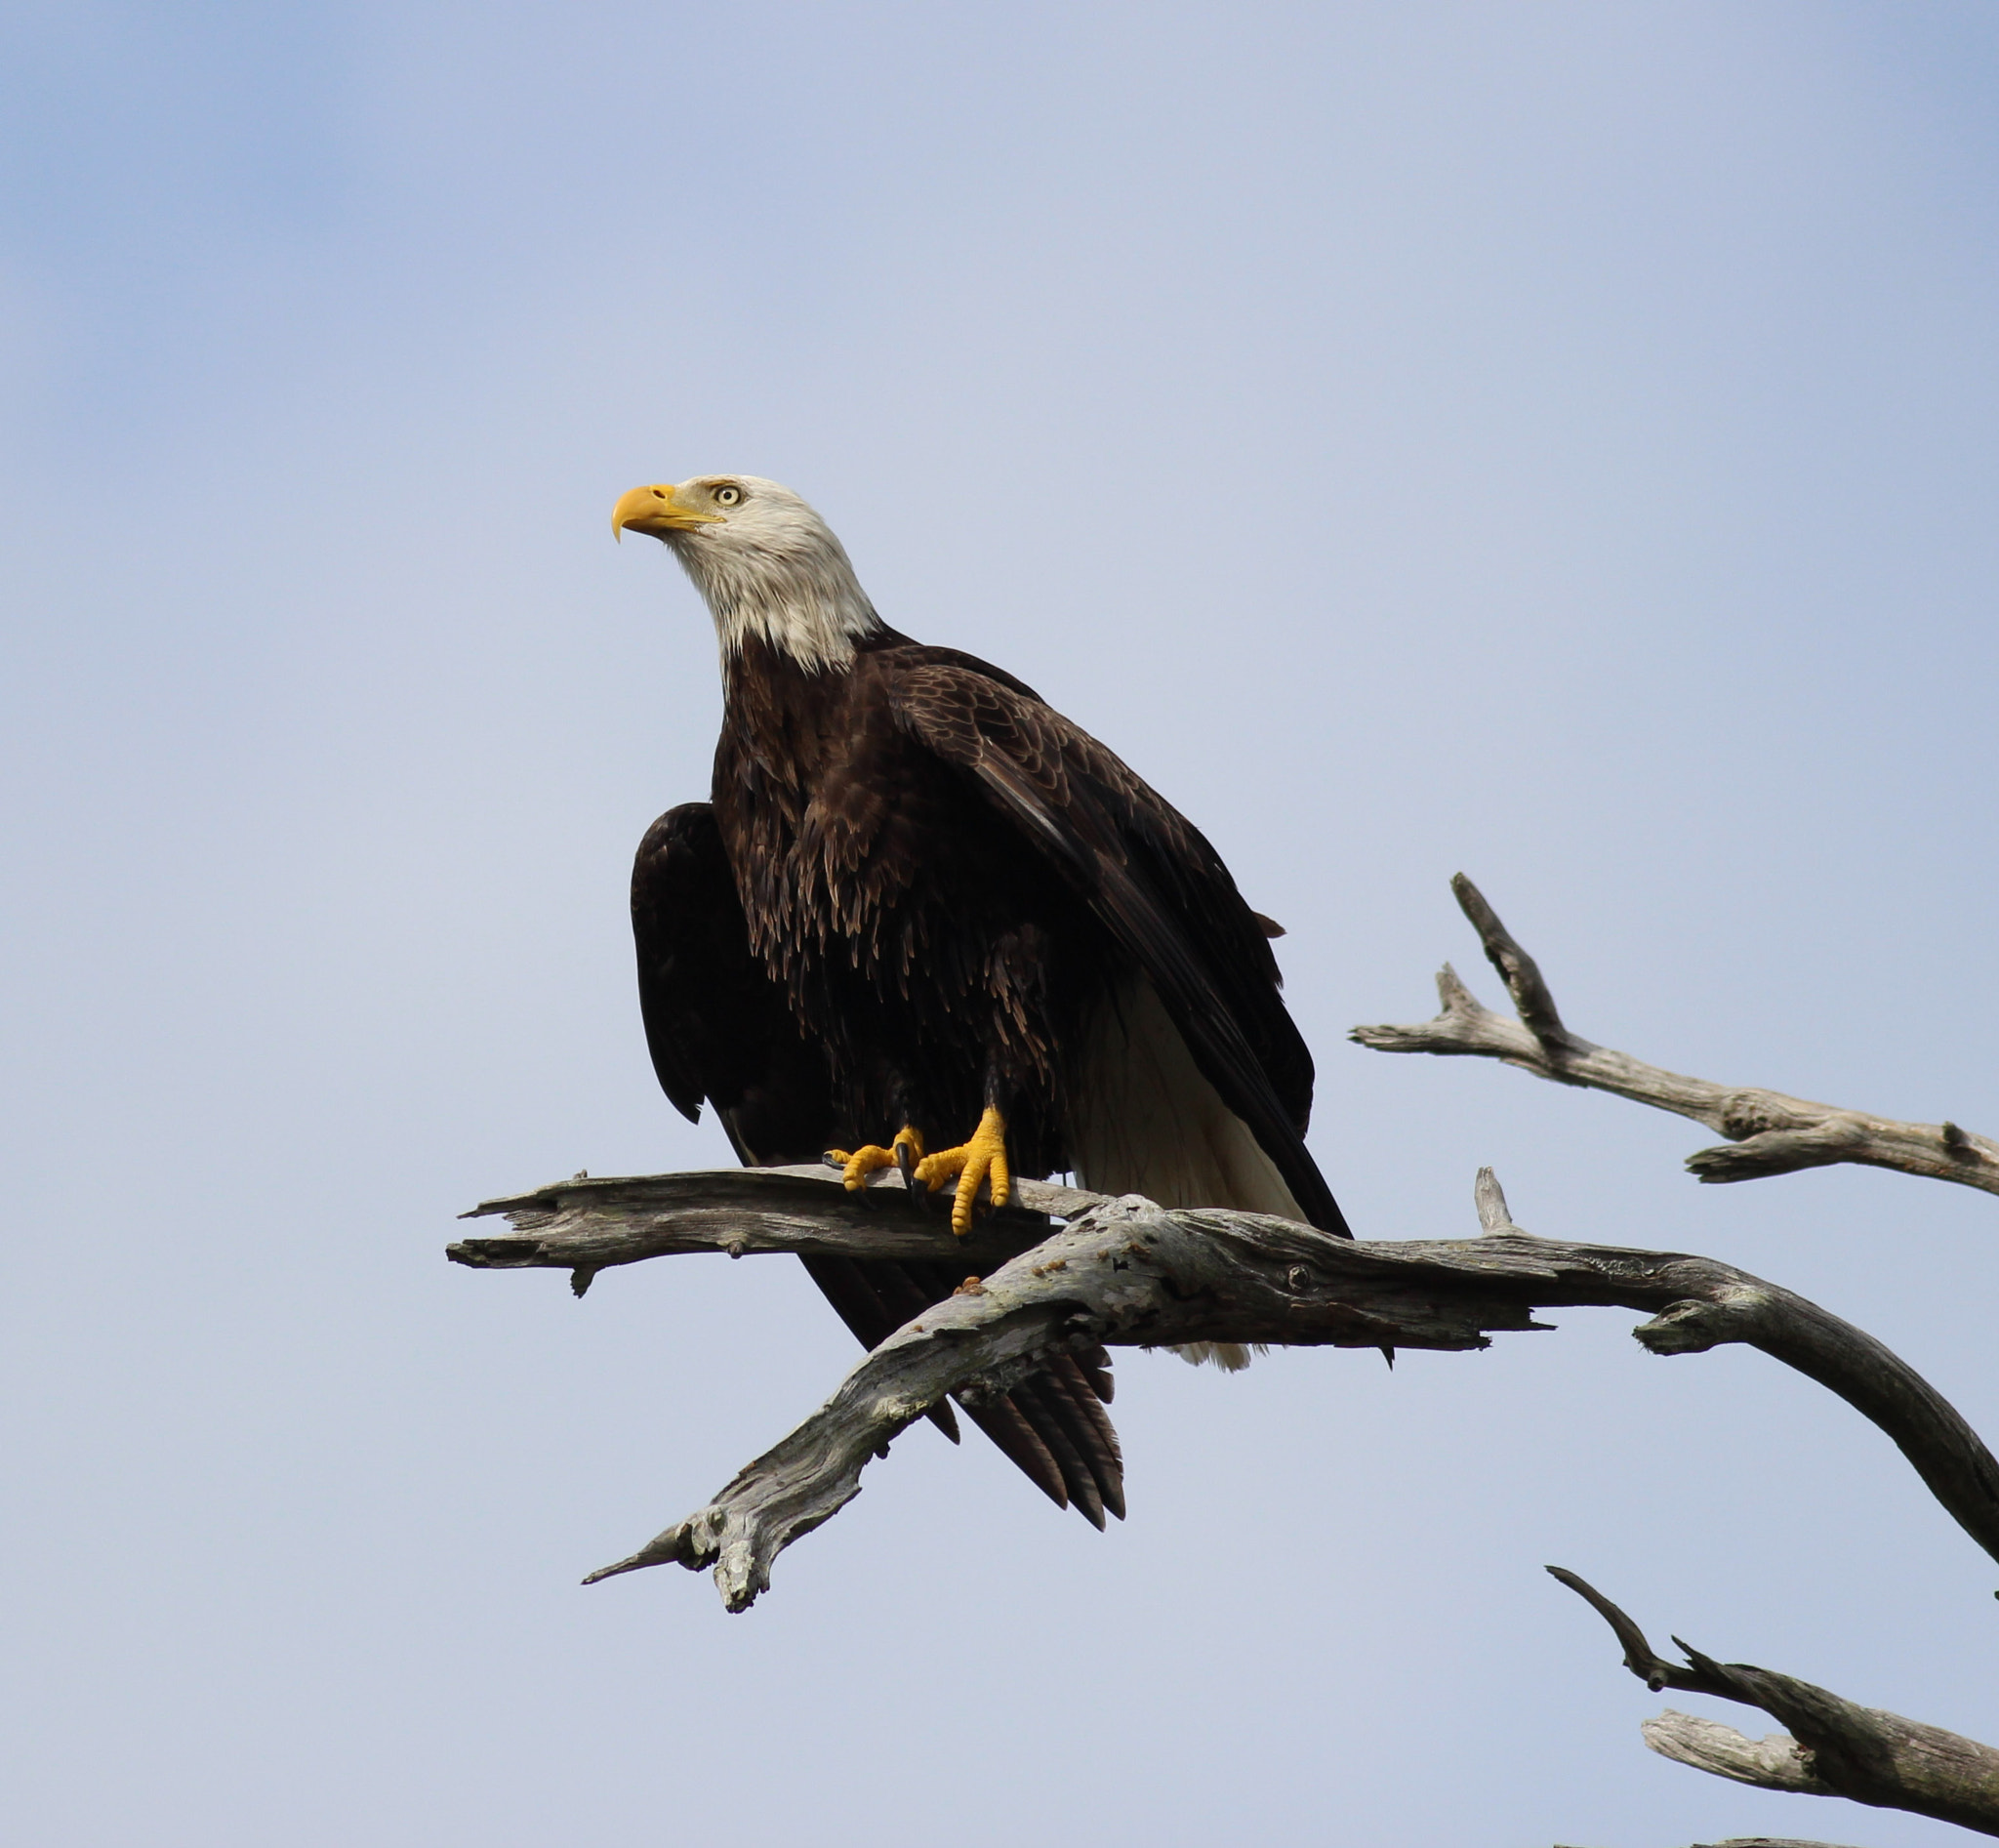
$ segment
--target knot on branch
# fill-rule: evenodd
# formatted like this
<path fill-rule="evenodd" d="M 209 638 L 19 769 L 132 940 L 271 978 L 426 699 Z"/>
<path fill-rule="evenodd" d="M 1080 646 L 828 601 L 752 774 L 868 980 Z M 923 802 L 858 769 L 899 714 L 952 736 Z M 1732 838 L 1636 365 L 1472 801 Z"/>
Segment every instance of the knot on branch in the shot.
<path fill-rule="evenodd" d="M 1704 1352 L 1723 1344 L 1752 1341 L 1760 1332 L 1771 1299 L 1766 1293 L 1739 1285 L 1720 1291 L 1710 1299 L 1689 1299 L 1676 1302 L 1630 1332 L 1651 1352 L 1661 1356 Z"/>
<path fill-rule="evenodd" d="M 1792 1106 L 1792 1100 L 1764 1088 L 1745 1088 L 1731 1091 L 1722 1101 L 1716 1128 L 1733 1140 L 1741 1141 L 1769 1131 L 1799 1129 L 1810 1127 L 1817 1119 L 1800 1115 Z"/>

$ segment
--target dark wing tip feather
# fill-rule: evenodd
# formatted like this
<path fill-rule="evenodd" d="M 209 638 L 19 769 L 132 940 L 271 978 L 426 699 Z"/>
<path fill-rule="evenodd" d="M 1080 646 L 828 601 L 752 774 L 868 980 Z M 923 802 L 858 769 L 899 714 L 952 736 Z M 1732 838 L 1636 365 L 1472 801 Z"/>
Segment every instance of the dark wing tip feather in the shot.
<path fill-rule="evenodd" d="M 1056 1460 L 1071 1499 L 1086 1519 L 1101 1532 L 1105 1526 L 1105 1506 L 1100 1490 L 1077 1438 L 1074 1416 L 1059 1383 L 1044 1373 L 1014 1387 L 1008 1397 L 1034 1421 L 1036 1432 Z"/>
<path fill-rule="evenodd" d="M 962 1407 L 970 1418 L 1017 1467 L 1060 1508 L 1070 1505 L 1064 1472 L 1025 1413 L 1011 1395 Z"/>
<path fill-rule="evenodd" d="M 1116 1433 L 1077 1361 L 1058 1355 L 1044 1372 L 1007 1393 L 961 1406 L 974 1424 L 1058 1506 L 1075 1505 L 1100 1527 L 1104 1509 L 1122 1510 L 1122 1466 Z M 949 1265 L 862 1261 L 810 1256 L 800 1261 L 857 1339 L 870 1349 L 951 1293 L 958 1279 Z"/>

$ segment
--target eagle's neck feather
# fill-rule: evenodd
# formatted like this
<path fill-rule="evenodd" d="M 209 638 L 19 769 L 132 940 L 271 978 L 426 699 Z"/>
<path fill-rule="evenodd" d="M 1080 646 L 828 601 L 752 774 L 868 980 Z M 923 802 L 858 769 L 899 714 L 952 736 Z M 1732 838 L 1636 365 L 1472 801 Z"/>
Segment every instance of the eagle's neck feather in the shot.
<path fill-rule="evenodd" d="M 823 545 L 790 546 L 782 551 L 685 544 L 673 548 L 711 609 L 727 674 L 753 641 L 789 657 L 808 673 L 842 672 L 852 665 L 858 641 L 885 627 L 863 591 L 839 542 L 828 531 Z"/>

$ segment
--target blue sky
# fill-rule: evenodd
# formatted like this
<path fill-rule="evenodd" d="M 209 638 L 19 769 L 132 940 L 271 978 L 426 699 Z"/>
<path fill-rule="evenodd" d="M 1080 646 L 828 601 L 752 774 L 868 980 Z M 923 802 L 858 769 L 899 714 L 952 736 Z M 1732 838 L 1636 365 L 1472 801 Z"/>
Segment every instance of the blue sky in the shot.
<path fill-rule="evenodd" d="M 1254 904 L 1285 921 L 1287 991 L 1321 1066 L 1313 1146 L 1364 1235 L 1457 1236 L 1485 1161 L 1536 1232 L 1706 1251 L 1801 1289 L 1890 1340 L 1990 1429 L 1999 1244 L 1990 1198 L 1857 1170 L 1703 1190 L 1679 1170 L 1698 1129 L 1486 1066 L 1381 1058 L 1344 1043 L 1348 1025 L 1426 1015 L 1437 963 L 1480 964 L 1445 882 L 1468 870 L 1541 960 L 1577 1030 L 1679 1070 L 1992 1130 L 1993 743 L 1999 23 L 1977 5 L 452 7 L 17 6 L 0 28 L 0 483 L 11 511 L 0 667 L 0 1138 L 17 1216 L 3 1264 L 9 1582 L 6 1782 L 20 1838 L 93 1844 L 734 1840 L 961 1841 L 1579 1842 L 1645 1848 L 1760 1831 L 1923 1844 L 1941 1827 L 1733 1788 L 1643 1751 L 1648 1698 L 1541 1562 L 1583 1571 L 1655 1630 L 1998 1739 L 1982 1635 L 1998 1579 L 1873 1432 L 1755 1354 L 1651 1361 L 1605 1311 L 1476 1356 L 1276 1355 L 1236 1380 L 1132 1353 L 1118 1368 L 1133 1516 L 1105 1538 L 1046 1507 L 991 1452 L 914 1430 L 743 1619 L 682 1574 L 574 1581 L 694 1506 L 826 1393 L 852 1355 L 796 1266 L 663 1264 L 607 1277 L 578 1305 L 557 1277 L 450 1270 L 439 1252 L 473 1200 L 563 1174 L 698 1167 L 725 1153 L 658 1097 L 632 1006 L 622 885 L 645 822 L 705 788 L 719 695 L 706 615 L 658 548 L 608 543 L 608 508 L 633 482 L 736 468 L 791 481 L 831 517 L 890 621 L 1005 664 L 1114 746 L 1214 837 Z"/>

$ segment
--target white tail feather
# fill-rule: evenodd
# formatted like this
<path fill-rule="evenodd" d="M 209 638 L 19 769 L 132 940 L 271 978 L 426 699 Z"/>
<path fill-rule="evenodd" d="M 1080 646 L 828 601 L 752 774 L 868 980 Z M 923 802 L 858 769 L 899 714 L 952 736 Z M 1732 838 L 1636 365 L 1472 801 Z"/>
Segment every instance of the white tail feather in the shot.
<path fill-rule="evenodd" d="M 1164 1207 L 1221 1207 L 1298 1219 L 1304 1216 L 1279 1171 L 1249 1130 L 1203 1077 L 1151 983 L 1142 977 L 1122 987 L 1087 1025 L 1083 1058 L 1071 1086 L 1070 1146 L 1079 1184 L 1100 1194 L 1139 1194 Z M 1236 1343 L 1198 1342 L 1173 1349 L 1192 1364 L 1210 1362 L 1231 1373 L 1248 1365 L 1251 1350 Z"/>

